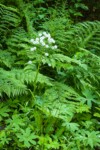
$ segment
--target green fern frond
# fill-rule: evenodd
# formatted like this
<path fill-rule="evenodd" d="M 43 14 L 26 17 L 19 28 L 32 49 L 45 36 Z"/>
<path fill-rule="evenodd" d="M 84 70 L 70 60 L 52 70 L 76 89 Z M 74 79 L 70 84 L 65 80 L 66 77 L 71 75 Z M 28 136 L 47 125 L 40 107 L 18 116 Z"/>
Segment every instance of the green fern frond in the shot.
<path fill-rule="evenodd" d="M 20 28 L 15 28 L 17 29 L 12 30 L 12 34 L 9 38 L 7 43 L 10 43 L 10 45 L 8 44 L 10 47 L 11 45 L 11 43 L 15 43 L 16 44 L 24 42 L 28 42 L 30 41 L 26 38 L 28 38 L 28 34 L 26 32 L 23 28 L 24 27 L 18 27 Z"/>
<path fill-rule="evenodd" d="M 48 101 L 52 101 L 52 102 L 57 100 L 58 101 L 65 102 L 65 104 L 68 100 L 79 101 L 79 96 L 81 99 L 81 96 L 71 87 L 66 85 L 66 84 L 55 82 L 53 87 L 46 90 L 45 94 L 43 95 L 46 97 L 48 97 Z"/>
<path fill-rule="evenodd" d="M 4 28 L 8 29 L 8 27 L 17 27 L 19 25 L 20 21 L 19 13 L 17 9 L 10 7 L 8 7 L 4 5 L 0 4 L 0 13 L 1 17 L 0 22 L 0 30 L 3 31 L 6 29 Z"/>
<path fill-rule="evenodd" d="M 25 30 L 21 27 L 17 28 L 13 30 L 12 31 L 12 35 L 8 37 L 10 38 L 8 38 L 6 43 L 10 52 L 15 53 L 18 55 L 20 53 L 24 50 L 27 49 L 29 49 L 28 44 L 29 42 L 28 35 Z"/>
<path fill-rule="evenodd" d="M 67 34 L 66 33 L 68 29 L 69 31 L 71 24 L 71 22 L 68 18 L 64 17 L 61 18 L 61 17 L 57 18 L 51 19 L 50 20 L 45 22 L 42 26 L 41 28 L 44 30 L 49 31 L 56 41 L 58 45 L 59 45 L 61 49 L 64 49 L 66 46 L 66 42 Z"/>
<path fill-rule="evenodd" d="M 36 76 L 36 71 L 28 70 L 23 70 L 25 71 L 21 70 L 13 70 L 16 77 L 16 78 L 24 83 L 25 82 L 28 84 L 34 84 L 34 83 Z M 42 73 L 38 73 L 38 77 L 37 78 L 36 83 L 44 84 L 50 86 L 52 86 L 52 83 L 50 78 L 46 76 L 41 74 Z"/>
<path fill-rule="evenodd" d="M 5 71 L 4 69 L 0 69 L 0 95 L 3 95 L 1 94 L 6 93 L 9 97 L 12 96 L 18 96 L 18 95 L 26 93 L 27 88 L 26 87 L 20 80 L 16 79 L 14 73 L 11 71 Z"/>
<path fill-rule="evenodd" d="M 70 21 L 63 18 L 57 18 L 57 19 L 46 22 L 42 25 L 42 28 L 50 32 L 54 38 L 55 38 L 57 43 L 61 49 L 65 51 L 65 49 L 69 51 L 67 52 L 72 56 L 73 52 L 74 53 L 81 48 L 87 49 L 88 50 L 96 54 L 97 53 L 98 55 L 100 48 L 100 21 L 98 21 L 90 22 L 90 21 L 79 23 L 75 25 L 70 26 L 71 22 Z"/>
<path fill-rule="evenodd" d="M 21 70 L 16 69 L 16 70 L 7 71 L 3 69 L 0 69 L 0 95 L 3 95 L 1 94 L 6 93 L 9 97 L 12 96 L 18 96 L 18 95 L 26 93 L 28 88 L 27 87 L 25 84 L 29 84 L 34 85 L 35 79 L 37 84 L 38 83 L 39 83 L 43 85 L 52 86 L 51 78 L 50 80 L 49 77 L 43 75 L 39 73 L 38 74 L 37 81 L 36 78 L 36 71 L 28 70 L 27 71 L 23 70 L 19 69 Z"/>
<path fill-rule="evenodd" d="M 11 53 L 5 50 L 5 51 L 0 50 L 0 66 L 4 66 L 3 65 L 9 68 L 11 68 L 11 67 L 14 62 L 14 58 L 15 60 L 14 56 L 11 55 Z"/>
<path fill-rule="evenodd" d="M 72 47 L 73 49 L 73 45 L 75 49 L 84 48 L 91 51 L 92 53 L 93 51 L 91 50 L 95 50 L 94 51 L 95 54 L 99 52 L 97 51 L 100 50 L 100 22 L 98 21 L 91 22 L 87 21 L 88 22 L 79 23 L 73 26 L 67 33 L 67 40 L 66 38 L 67 42 L 66 45 L 68 45 L 68 49 L 71 50 Z"/>
<path fill-rule="evenodd" d="M 0 36 L 2 47 L 4 46 L 4 42 L 6 41 L 8 37 L 11 33 L 11 30 L 19 26 L 19 25 L 21 21 L 21 20 L 18 10 L 14 8 L 5 6 L 1 4 L 0 5 Z"/>

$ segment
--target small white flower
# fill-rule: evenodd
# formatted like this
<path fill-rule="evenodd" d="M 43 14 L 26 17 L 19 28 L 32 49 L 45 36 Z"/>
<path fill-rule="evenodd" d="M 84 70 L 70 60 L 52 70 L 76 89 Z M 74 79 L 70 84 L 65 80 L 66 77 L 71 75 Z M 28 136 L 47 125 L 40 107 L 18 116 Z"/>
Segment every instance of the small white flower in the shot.
<path fill-rule="evenodd" d="M 42 36 L 42 33 L 39 33 L 39 36 Z"/>
<path fill-rule="evenodd" d="M 44 42 L 41 38 L 40 41 L 40 43 L 43 43 Z"/>
<path fill-rule="evenodd" d="M 54 39 L 50 38 L 48 38 L 48 42 L 50 43 L 54 43 L 55 42 Z"/>
<path fill-rule="evenodd" d="M 50 62 L 48 65 L 49 66 L 51 66 Z"/>
<path fill-rule="evenodd" d="M 57 45 L 55 45 L 54 48 L 57 49 Z"/>
<path fill-rule="evenodd" d="M 42 40 L 41 45 L 44 46 L 45 46 L 45 44 Z"/>
<path fill-rule="evenodd" d="M 34 41 L 33 44 L 39 44 L 39 41 Z"/>
<path fill-rule="evenodd" d="M 44 65 L 46 62 L 46 61 L 43 57 L 42 62 Z"/>
<path fill-rule="evenodd" d="M 32 61 L 28 61 L 28 64 L 32 64 Z"/>
<path fill-rule="evenodd" d="M 44 40 L 44 37 L 41 37 L 40 40 L 40 44 L 43 46 L 45 46 L 45 44 L 43 40 Z"/>
<path fill-rule="evenodd" d="M 54 49 L 57 49 L 57 45 L 53 46 L 50 48 Z"/>
<path fill-rule="evenodd" d="M 53 45 L 51 48 L 54 49 L 55 49 Z"/>
<path fill-rule="evenodd" d="M 34 39 L 31 39 L 30 42 L 33 43 L 34 41 Z"/>
<path fill-rule="evenodd" d="M 45 35 L 47 38 L 51 38 L 51 35 L 49 33 Z"/>
<path fill-rule="evenodd" d="M 51 39 L 48 39 L 48 41 L 51 45 L 52 42 Z"/>
<path fill-rule="evenodd" d="M 43 32 L 43 35 L 47 35 L 47 33 L 45 32 Z"/>
<path fill-rule="evenodd" d="M 36 49 L 36 47 L 32 47 L 31 49 L 30 47 L 30 51 L 35 51 Z"/>
<path fill-rule="evenodd" d="M 35 38 L 37 39 L 35 40 L 39 42 L 39 38 Z"/>
<path fill-rule="evenodd" d="M 46 48 L 49 48 L 49 45 L 45 45 Z"/>
<path fill-rule="evenodd" d="M 45 39 L 45 36 L 41 36 L 43 37 L 40 37 L 40 41 Z"/>
<path fill-rule="evenodd" d="M 32 44 L 35 44 L 35 41 L 33 41 Z"/>
<path fill-rule="evenodd" d="M 52 43 L 55 43 L 55 41 L 56 40 L 52 39 Z"/>
<path fill-rule="evenodd" d="M 48 53 L 44 53 L 46 54 L 44 55 L 48 57 L 50 55 Z"/>

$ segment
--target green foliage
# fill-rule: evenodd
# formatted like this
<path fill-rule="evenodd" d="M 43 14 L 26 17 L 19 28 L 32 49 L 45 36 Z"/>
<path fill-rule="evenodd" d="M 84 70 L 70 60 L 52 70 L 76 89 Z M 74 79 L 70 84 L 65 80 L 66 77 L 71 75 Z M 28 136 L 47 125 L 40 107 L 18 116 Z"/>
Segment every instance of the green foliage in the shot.
<path fill-rule="evenodd" d="M 15 78 L 16 74 L 14 74 L 14 71 L 8 71 L 1 69 L 0 70 L 0 75 L 1 79 L 0 84 L 0 94 L 1 96 L 3 92 L 7 94 L 8 96 L 12 95 L 15 96 L 13 95 L 18 95 L 24 93 L 25 93 L 26 89 L 26 87 L 22 82 L 17 79 L 16 80 L 16 76 Z"/>
<path fill-rule="evenodd" d="M 70 31 L 67 32 L 67 39 L 68 47 L 70 50 L 70 46 L 73 44 L 75 46 L 74 48 L 82 50 L 82 49 L 84 50 L 85 49 L 90 51 L 98 55 L 99 54 L 100 56 L 99 51 L 99 47 L 100 41 L 99 43 L 100 37 L 100 30 L 99 32 L 100 27 L 100 23 L 99 21 L 93 22 L 91 22 L 87 21 L 89 22 L 79 23 L 73 26 L 70 30 Z M 73 40 L 70 39 L 74 38 L 73 39 Z"/>
<path fill-rule="evenodd" d="M 89 9 L 87 5 L 84 3 L 83 4 L 83 0 L 68 0 L 68 10 L 69 14 L 73 17 L 76 17 L 78 21 L 78 17 L 82 17 L 83 16 L 82 11 L 82 10 L 87 11 Z"/>
<path fill-rule="evenodd" d="M 71 14 L 78 17 L 81 13 L 77 14 L 79 8 L 86 9 L 88 8 L 83 4 L 81 0 L 73 1 L 66 3 L 65 1 L 61 1 L 61 7 L 59 0 L 52 4 L 48 1 L 41 0 L 35 1 L 9 0 L 5 6 L 5 0 L 0 5 L 0 12 L 1 16 L 0 23 L 0 35 L 1 39 L 0 44 L 0 149 L 9 150 L 14 149 L 29 150 L 27 149 L 42 150 L 94 150 L 100 147 L 100 114 L 100 96 L 99 92 L 100 88 L 100 59 L 99 55 L 100 45 L 100 21 L 89 22 L 74 23 L 71 17 Z M 71 4 L 67 12 L 66 9 Z M 46 7 L 51 6 L 49 9 Z"/>

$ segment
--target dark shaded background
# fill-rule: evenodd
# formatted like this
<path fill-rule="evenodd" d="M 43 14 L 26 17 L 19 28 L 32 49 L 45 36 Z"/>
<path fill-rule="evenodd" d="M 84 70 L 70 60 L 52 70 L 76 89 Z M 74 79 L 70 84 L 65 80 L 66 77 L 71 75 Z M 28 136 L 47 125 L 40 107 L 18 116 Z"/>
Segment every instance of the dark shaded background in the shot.
<path fill-rule="evenodd" d="M 83 19 L 86 20 L 100 20 L 100 0 L 83 0 L 84 4 L 86 4 L 88 6 L 89 10 L 88 11 L 84 11 L 83 14 L 84 14 L 83 17 L 84 15 Z"/>

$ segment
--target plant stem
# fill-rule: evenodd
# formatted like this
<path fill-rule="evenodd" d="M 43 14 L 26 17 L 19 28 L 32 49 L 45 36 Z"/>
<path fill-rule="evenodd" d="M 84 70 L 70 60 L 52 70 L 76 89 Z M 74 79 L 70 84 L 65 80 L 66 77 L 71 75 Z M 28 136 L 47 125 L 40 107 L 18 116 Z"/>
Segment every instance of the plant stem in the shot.
<path fill-rule="evenodd" d="M 36 75 L 34 81 L 34 90 L 33 91 L 35 95 L 36 88 L 36 84 L 39 72 L 41 62 L 41 58 L 42 58 L 41 56 L 38 66 L 36 73 Z"/>

